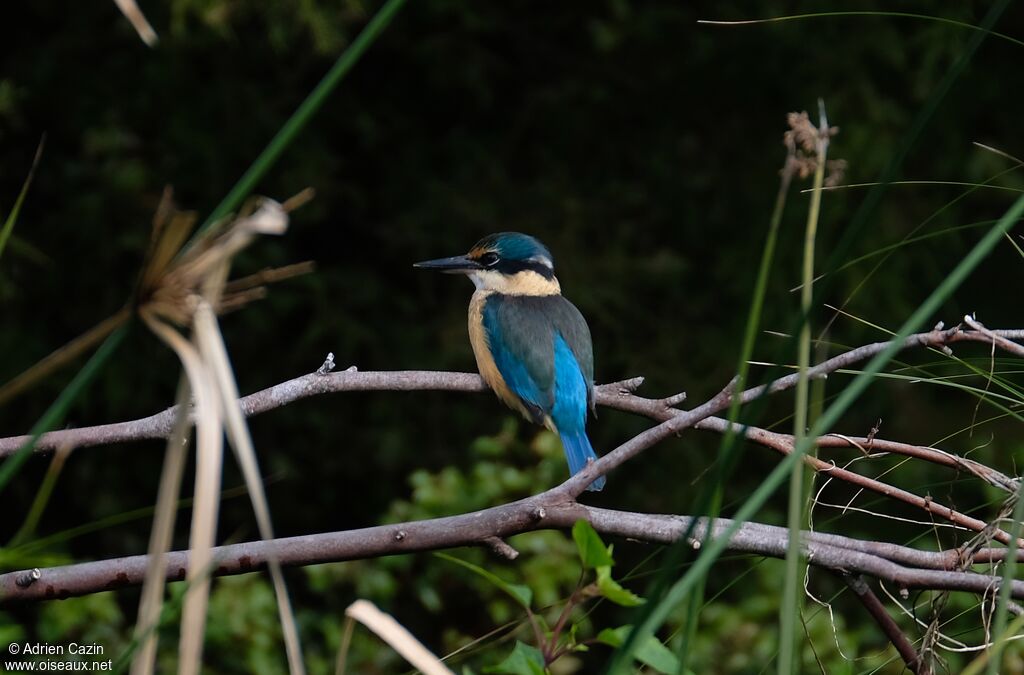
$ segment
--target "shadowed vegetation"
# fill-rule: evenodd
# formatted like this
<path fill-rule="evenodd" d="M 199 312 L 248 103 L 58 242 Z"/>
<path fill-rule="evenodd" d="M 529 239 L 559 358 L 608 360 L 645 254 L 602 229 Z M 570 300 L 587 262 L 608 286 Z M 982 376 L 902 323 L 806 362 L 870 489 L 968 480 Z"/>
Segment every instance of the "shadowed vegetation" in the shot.
<path fill-rule="evenodd" d="M 534 233 L 552 249 L 563 291 L 589 319 L 598 383 L 645 375 L 641 394 L 655 398 L 686 390 L 693 406 L 715 394 L 735 374 L 785 154 L 786 112 L 807 109 L 814 124 L 819 96 L 840 133 L 831 138 L 827 157 L 844 159 L 848 185 L 879 181 L 948 74 L 977 39 L 988 3 L 903 2 L 900 11 L 942 18 L 849 14 L 746 26 L 701 25 L 696 19 L 742 20 L 797 13 L 783 2 L 643 3 L 615 0 L 599 3 L 412 3 L 402 8 L 253 189 L 282 200 L 311 186 L 317 197 L 294 214 L 286 237 L 259 239 L 234 259 L 233 278 L 314 259 L 316 271 L 273 284 L 266 297 L 219 319 L 242 394 L 313 371 L 333 352 L 339 368 L 474 370 L 464 319 L 470 284 L 413 271 L 412 262 L 458 252 L 490 231 Z M 382 3 L 175 0 L 143 9 L 161 40 L 149 50 L 112 3 L 24 3 L 0 28 L 0 144 L 0 385 L 122 308 L 138 290 L 154 214 L 169 184 L 179 205 L 207 219 L 364 27 Z M 316 397 L 249 420 L 276 535 L 289 536 L 461 513 L 533 494 L 566 478 L 558 437 L 521 422 L 491 397 L 428 392 L 368 392 Z M 972 52 L 892 178 L 943 183 L 890 185 L 840 259 L 832 257 L 871 188 L 851 186 L 822 193 L 813 271 L 827 288 L 810 303 L 811 363 L 852 346 L 889 338 L 949 276 L 1024 190 L 1017 140 L 1024 96 L 1007 78 L 1024 47 L 991 35 Z M 537 641 L 514 593 L 441 557 L 423 554 L 285 570 L 308 673 L 333 672 L 350 602 L 365 597 L 393 615 L 454 669 L 496 666 L 516 648 L 526 660 L 557 654 L 561 672 L 597 672 L 643 611 L 572 594 L 582 585 L 579 554 L 570 535 L 546 532 L 512 538 L 520 558 L 505 561 L 486 548 L 456 551 L 459 560 L 531 591 L 532 611 L 553 625 L 568 605 L 572 645 L 594 640 L 584 652 Z M 145 552 L 155 503 L 164 443 L 150 441 L 30 458 L 0 494 L 3 571 Z M 880 436 L 950 450 L 1014 475 L 1022 460 L 1020 358 L 958 343 L 959 364 L 924 350 L 901 353 L 829 431 L 865 437 L 881 418 Z M 657 635 L 671 650 L 666 656 L 644 641 L 645 657 L 674 665 L 684 641 L 688 667 L 698 673 L 749 673 L 775 669 L 784 561 L 734 555 L 720 560 L 706 579 L 698 625 L 688 634 L 686 605 L 674 608 Z M 695 513 L 721 474 L 718 436 L 686 431 L 617 469 L 590 505 L 657 513 Z M 173 404 L 180 368 L 175 354 L 133 320 L 120 346 L 66 413 L 65 424 L 83 426 L 150 415 Z M 835 611 L 804 601 L 793 658 L 811 672 L 902 672 L 896 652 L 841 580 L 813 572 L 809 588 Z M 208 673 L 287 671 L 273 588 L 266 574 L 213 582 L 204 655 Z M 804 238 L 812 182 L 797 177 L 787 193 L 750 358 L 756 362 L 797 364 Z M 139 601 L 137 588 L 0 611 L 0 641 L 97 642 L 114 658 L 129 648 Z M 924 319 L 923 331 L 973 312 L 988 327 L 1021 328 L 1022 227 L 1012 222 L 989 256 Z M 815 529 L 927 548 L 962 544 L 968 534 L 878 517 L 869 512 L 922 520 L 923 513 L 834 485 L 821 501 L 868 511 L 815 507 Z M 853 468 L 989 521 L 999 512 L 1004 494 L 976 480 L 926 463 L 883 458 Z M 614 546 L 615 582 L 656 604 L 651 584 L 669 564 L 674 582 L 694 561 L 657 548 L 603 537 Z M 87 363 L 85 354 L 0 407 L 0 437 L 26 433 Z M 230 460 L 225 464 L 217 541 L 242 541 L 259 537 L 241 472 Z M 732 516 L 780 460 L 753 446 L 743 451 L 717 498 L 723 516 Z M 348 672 L 400 672 L 405 663 L 364 629 L 354 629 L 347 653 Z M 604 411 L 587 429 L 600 455 L 650 425 L 642 418 Z M 953 594 L 945 605 L 946 635 L 980 643 L 978 597 Z M 784 394 L 742 411 L 739 419 L 789 434 L 795 397 Z M 157 670 L 174 671 L 183 585 L 170 584 Z M 810 423 L 850 384 L 854 372 L 833 375 L 810 399 Z M 785 525 L 788 499 L 783 488 L 758 511 L 756 520 Z M 1012 6 L 993 28 L 1016 40 L 1021 10 Z M 180 510 L 172 546 L 187 548 L 191 504 Z M 821 449 L 818 456 L 844 465 L 860 453 Z M 931 595 L 905 598 L 926 624 Z M 971 656 L 942 652 L 953 673 Z M 193 458 L 181 479 L 187 497 L 195 479 Z M 761 382 L 770 369 L 754 365 L 748 382 Z M 898 617 L 912 640 L 924 633 Z"/>

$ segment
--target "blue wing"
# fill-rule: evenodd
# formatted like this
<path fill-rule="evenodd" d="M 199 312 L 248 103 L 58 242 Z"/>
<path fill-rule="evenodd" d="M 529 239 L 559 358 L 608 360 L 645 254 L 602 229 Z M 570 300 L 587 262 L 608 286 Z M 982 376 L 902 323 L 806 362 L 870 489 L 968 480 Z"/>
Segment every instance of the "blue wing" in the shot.
<path fill-rule="evenodd" d="M 543 423 L 543 417 L 553 415 L 555 422 L 573 425 L 584 423 L 587 405 L 592 398 L 592 356 L 589 331 L 584 320 L 575 307 L 561 296 L 509 296 L 496 294 L 487 299 L 482 311 L 483 326 L 489 350 L 506 385 L 530 410 L 536 422 Z M 566 397 L 555 412 L 556 402 L 564 392 Z M 583 403 L 579 407 L 580 391 Z"/>
<path fill-rule="evenodd" d="M 484 328 L 491 354 L 506 386 L 520 400 L 534 422 L 552 426 L 561 437 L 571 471 L 574 475 L 596 456 L 587 438 L 585 428 L 587 410 L 593 402 L 592 357 L 589 329 L 576 308 L 561 296 L 510 296 L 494 295 L 487 299 L 482 314 Z M 602 477 L 588 488 L 599 490 L 605 482 Z"/>
<path fill-rule="evenodd" d="M 585 429 L 586 415 L 589 393 L 589 388 L 577 360 L 561 333 L 553 330 L 554 389 L 553 404 L 549 412 L 559 432 L 579 432 Z"/>
<path fill-rule="evenodd" d="M 584 468 L 588 462 L 597 458 L 586 434 L 585 425 L 588 403 L 592 398 L 592 385 L 586 380 L 573 352 L 561 334 L 556 331 L 554 343 L 555 385 L 555 402 L 551 414 L 563 445 L 571 475 L 574 475 Z M 601 476 L 586 488 L 592 491 L 599 491 L 605 486 L 605 477 Z"/>

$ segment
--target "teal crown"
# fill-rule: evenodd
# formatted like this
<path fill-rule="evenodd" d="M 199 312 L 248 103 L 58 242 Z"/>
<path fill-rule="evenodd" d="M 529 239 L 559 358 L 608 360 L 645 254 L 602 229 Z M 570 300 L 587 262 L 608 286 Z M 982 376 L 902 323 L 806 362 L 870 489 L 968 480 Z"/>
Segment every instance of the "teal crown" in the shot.
<path fill-rule="evenodd" d="M 474 259 L 488 252 L 494 252 L 502 259 L 508 261 L 525 261 L 542 257 L 553 263 L 553 258 L 547 247 L 536 238 L 522 233 L 514 232 L 502 232 L 489 235 L 477 242 L 471 250 L 469 256 Z"/>

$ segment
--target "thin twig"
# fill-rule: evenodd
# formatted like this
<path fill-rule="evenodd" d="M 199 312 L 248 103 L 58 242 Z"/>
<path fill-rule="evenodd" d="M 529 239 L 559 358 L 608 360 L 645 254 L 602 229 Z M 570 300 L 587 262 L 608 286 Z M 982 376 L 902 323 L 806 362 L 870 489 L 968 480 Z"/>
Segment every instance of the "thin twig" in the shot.
<path fill-rule="evenodd" d="M 985 521 L 966 515 L 926 497 L 922 497 L 892 485 L 837 466 L 812 456 L 804 456 L 803 461 L 815 470 L 844 481 L 852 485 L 872 491 L 897 500 L 931 513 L 962 527 L 978 532 L 985 530 L 989 525 Z M 792 453 L 796 441 L 793 436 L 769 431 L 755 427 L 745 426 L 740 429 L 747 439 L 776 450 L 785 455 Z M 721 418 L 709 417 L 696 424 L 696 428 L 724 433 L 728 428 L 728 422 Z M 993 533 L 993 537 L 1004 544 L 1009 542 L 1010 535 L 1000 528 Z"/>
<path fill-rule="evenodd" d="M 1024 346 L 1014 342 L 1000 335 L 996 332 L 988 329 L 970 315 L 964 315 L 964 322 L 973 329 L 981 333 L 993 343 L 993 345 L 1018 356 L 1024 356 Z"/>
<path fill-rule="evenodd" d="M 922 664 L 916 650 L 911 642 L 888 613 L 878 598 L 864 580 L 858 576 L 843 573 L 842 578 L 861 602 L 897 650 L 907 666 L 916 675 L 931 675 L 931 670 L 927 664 Z"/>

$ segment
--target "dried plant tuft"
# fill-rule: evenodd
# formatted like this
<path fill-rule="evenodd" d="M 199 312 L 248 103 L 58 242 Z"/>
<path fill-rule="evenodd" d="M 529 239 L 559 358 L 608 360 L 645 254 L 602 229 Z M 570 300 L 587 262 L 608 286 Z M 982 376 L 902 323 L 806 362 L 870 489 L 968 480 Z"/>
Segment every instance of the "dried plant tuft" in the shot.
<path fill-rule="evenodd" d="M 186 240 L 194 228 L 197 218 L 194 212 L 180 211 L 173 206 L 172 192 L 167 189 L 155 214 L 151 240 L 136 296 L 136 304 L 141 315 L 157 317 L 180 326 L 191 324 L 206 279 L 260 234 L 281 235 L 288 227 L 288 210 L 305 201 L 306 191 L 283 204 L 267 198 L 252 200 L 235 219 L 211 228 L 186 245 Z M 309 272 L 313 263 L 305 262 L 279 268 L 269 269 L 225 285 L 215 299 L 214 309 L 218 314 L 237 309 L 265 295 L 265 284 Z"/>
<path fill-rule="evenodd" d="M 805 110 L 799 113 L 793 112 L 787 114 L 787 123 L 790 128 L 784 133 L 783 142 L 789 152 L 789 157 L 794 173 L 801 179 L 805 179 L 814 174 L 817 168 L 818 142 L 827 141 L 839 133 L 839 127 L 833 126 L 823 129 L 814 126 Z M 836 159 L 825 162 L 827 174 L 824 182 L 824 186 L 835 187 L 841 183 L 847 167 L 846 160 Z"/>

